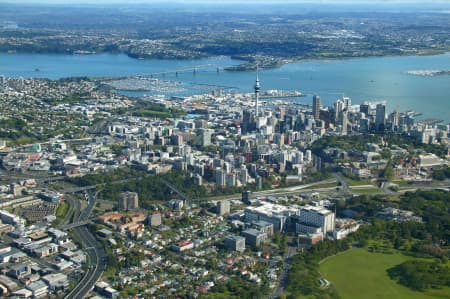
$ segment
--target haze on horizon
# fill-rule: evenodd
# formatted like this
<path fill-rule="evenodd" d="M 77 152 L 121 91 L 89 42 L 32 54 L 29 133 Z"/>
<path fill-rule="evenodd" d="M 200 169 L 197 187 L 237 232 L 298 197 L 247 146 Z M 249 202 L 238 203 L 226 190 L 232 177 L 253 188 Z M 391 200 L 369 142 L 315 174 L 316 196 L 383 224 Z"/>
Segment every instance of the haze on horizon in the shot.
<path fill-rule="evenodd" d="M 3 3 L 15 3 L 19 4 L 21 3 L 44 4 L 150 4 L 155 3 L 162 4 L 166 3 L 177 4 L 188 4 L 188 3 L 212 5 L 217 4 L 236 4 L 234 3 L 243 4 L 300 4 L 304 3 L 309 4 L 425 4 L 423 5 L 432 4 L 449 4 L 449 0 L 430 0 L 426 1 L 420 0 L 247 0 L 243 1 L 235 0 L 217 0 L 213 2 L 210 0 L 137 0 L 16 0 L 4 0 Z"/>

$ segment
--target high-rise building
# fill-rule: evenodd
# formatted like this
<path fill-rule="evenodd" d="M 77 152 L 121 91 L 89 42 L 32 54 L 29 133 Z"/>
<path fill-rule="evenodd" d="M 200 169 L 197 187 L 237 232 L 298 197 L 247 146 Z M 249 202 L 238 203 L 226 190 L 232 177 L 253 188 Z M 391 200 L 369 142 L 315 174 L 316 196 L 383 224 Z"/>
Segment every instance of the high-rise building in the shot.
<path fill-rule="evenodd" d="M 365 114 L 366 117 L 371 114 L 370 107 L 370 105 L 368 104 L 361 104 L 360 107 L 360 112 Z"/>
<path fill-rule="evenodd" d="M 334 105 L 334 113 L 335 111 L 334 119 L 334 123 L 338 125 L 339 124 L 342 122 L 340 117 L 342 112 L 345 108 L 345 104 L 343 100 L 340 99 L 336 101 Z"/>
<path fill-rule="evenodd" d="M 244 110 L 243 113 L 243 118 L 241 126 L 242 132 L 243 133 L 245 134 L 253 131 L 256 127 L 256 121 L 254 115 L 248 110 Z"/>
<path fill-rule="evenodd" d="M 226 185 L 226 172 L 220 167 L 216 167 L 215 172 L 215 180 L 217 185 L 223 187 Z"/>
<path fill-rule="evenodd" d="M 245 165 L 242 165 L 240 172 L 240 180 L 243 186 L 246 186 L 247 185 L 248 177 L 248 171 Z"/>
<path fill-rule="evenodd" d="M 232 187 L 236 186 L 236 177 L 235 173 L 227 173 L 226 176 L 226 186 Z"/>
<path fill-rule="evenodd" d="M 201 128 L 198 130 L 200 137 L 200 145 L 202 146 L 206 146 L 211 145 L 211 139 L 213 131 L 214 130 L 209 129 Z"/>
<path fill-rule="evenodd" d="M 359 129 L 361 133 L 365 133 L 369 131 L 370 126 L 370 122 L 368 118 L 361 118 L 360 121 L 360 125 Z"/>
<path fill-rule="evenodd" d="M 251 191 L 247 190 L 245 191 L 243 191 L 242 194 L 242 201 L 245 203 L 250 203 L 251 197 L 251 193 L 252 195 Z"/>
<path fill-rule="evenodd" d="M 131 210 L 139 208 L 138 199 L 138 194 L 135 192 L 123 192 L 119 194 L 118 203 L 118 209 L 121 210 Z"/>
<path fill-rule="evenodd" d="M 341 127 L 341 135 L 345 136 L 346 134 L 347 136 L 348 126 L 348 111 L 349 110 L 345 109 L 344 110 L 340 112 L 339 117 L 339 123 Z"/>
<path fill-rule="evenodd" d="M 216 207 L 217 214 L 222 215 L 229 214 L 230 212 L 230 202 L 227 200 L 220 200 L 222 201 L 218 201 Z"/>
<path fill-rule="evenodd" d="M 375 123 L 376 131 L 379 132 L 384 132 L 385 128 L 386 118 L 386 105 L 382 103 L 380 103 L 376 105 L 376 118 Z"/>
<path fill-rule="evenodd" d="M 315 95 L 314 94 L 313 100 L 313 104 L 312 111 L 314 119 L 317 120 L 320 118 L 321 99 L 319 96 Z"/>
<path fill-rule="evenodd" d="M 398 131 L 399 127 L 399 112 L 396 110 L 390 114 L 388 118 L 389 119 L 390 129 L 390 130 L 394 132 Z"/>
<path fill-rule="evenodd" d="M 342 100 L 344 103 L 344 108 L 348 110 L 349 110 L 349 109 L 351 105 L 351 98 L 349 97 L 343 97 Z"/>
<path fill-rule="evenodd" d="M 335 227 L 335 214 L 331 211 L 327 209 L 322 206 L 305 206 L 300 209 L 300 212 L 298 218 L 299 222 L 296 224 L 296 228 L 297 232 L 308 233 L 315 233 L 319 231 L 324 234 L 334 231 Z"/>

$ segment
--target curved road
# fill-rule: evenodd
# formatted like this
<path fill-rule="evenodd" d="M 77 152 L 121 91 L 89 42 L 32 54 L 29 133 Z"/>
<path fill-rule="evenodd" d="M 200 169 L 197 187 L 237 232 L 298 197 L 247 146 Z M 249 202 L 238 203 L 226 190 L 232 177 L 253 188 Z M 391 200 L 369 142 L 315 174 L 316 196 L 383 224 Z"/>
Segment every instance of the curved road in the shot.
<path fill-rule="evenodd" d="M 107 256 L 102 245 L 95 238 L 85 226 L 81 227 L 74 228 L 76 234 L 82 241 L 90 258 L 90 262 L 91 266 L 77 285 L 65 298 L 70 299 L 77 299 L 84 298 L 93 288 L 95 284 L 101 276 L 106 269 L 107 261 Z"/>
<path fill-rule="evenodd" d="M 74 228 L 74 232 L 81 241 L 82 244 L 89 256 L 91 266 L 77 285 L 70 293 L 66 295 L 65 299 L 80 299 L 85 297 L 92 289 L 105 270 L 107 263 L 107 255 L 102 245 L 88 229 L 86 226 L 82 226 Z M 75 211 L 76 218 L 75 215 L 72 222 L 87 221 L 96 203 L 96 195 L 85 193 L 89 203 L 87 207 L 80 213 L 78 205 L 78 211 Z"/>

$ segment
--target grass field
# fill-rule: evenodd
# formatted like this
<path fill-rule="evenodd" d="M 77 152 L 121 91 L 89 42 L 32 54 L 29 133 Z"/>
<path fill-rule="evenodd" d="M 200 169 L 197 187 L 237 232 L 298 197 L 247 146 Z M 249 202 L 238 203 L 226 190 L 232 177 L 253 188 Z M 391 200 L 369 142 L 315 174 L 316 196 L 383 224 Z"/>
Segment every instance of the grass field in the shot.
<path fill-rule="evenodd" d="M 435 290 L 429 290 L 423 293 L 414 291 L 391 280 L 387 274 L 386 270 L 407 260 L 414 258 L 399 254 L 393 254 L 371 253 L 364 249 L 354 249 L 331 258 L 323 262 L 320 266 L 320 271 L 324 277 L 332 283 L 337 290 L 342 299 L 450 299 L 450 288 Z"/>
<path fill-rule="evenodd" d="M 368 180 L 359 180 L 346 177 L 345 178 L 345 179 L 350 186 L 356 186 L 367 185 L 371 185 L 371 182 Z"/>
<path fill-rule="evenodd" d="M 64 218 L 68 211 L 69 207 L 68 203 L 66 202 L 61 202 L 58 207 L 56 211 L 56 217 L 59 218 Z"/>

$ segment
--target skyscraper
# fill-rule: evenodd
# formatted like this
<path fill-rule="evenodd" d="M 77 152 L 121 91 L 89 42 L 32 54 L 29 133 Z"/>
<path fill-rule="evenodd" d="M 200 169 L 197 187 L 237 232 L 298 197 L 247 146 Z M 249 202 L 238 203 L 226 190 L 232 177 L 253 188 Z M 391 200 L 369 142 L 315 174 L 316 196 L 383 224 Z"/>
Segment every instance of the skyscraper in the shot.
<path fill-rule="evenodd" d="M 340 119 L 341 113 L 345 108 L 345 104 L 343 100 L 341 99 L 340 99 L 336 101 L 334 105 L 334 113 L 335 113 L 334 118 L 334 122 L 337 126 L 338 125 L 341 123 L 341 117 Z"/>
<path fill-rule="evenodd" d="M 312 110 L 314 119 L 317 120 L 320 118 L 320 112 L 321 102 L 321 98 L 319 96 L 315 95 L 313 98 L 313 105 Z"/>
<path fill-rule="evenodd" d="M 255 118 L 253 114 L 252 116 L 251 110 L 244 110 L 243 113 L 243 120 L 241 125 L 242 133 L 246 134 L 254 130 L 256 126 Z"/>
<path fill-rule="evenodd" d="M 348 111 L 351 106 L 351 98 L 347 97 L 343 97 L 342 100 L 344 103 L 345 110 L 346 108 Z"/>
<path fill-rule="evenodd" d="M 221 215 L 229 214 L 230 212 L 230 202 L 227 200 L 220 200 L 222 201 L 218 201 L 216 205 L 216 209 L 218 214 Z"/>
<path fill-rule="evenodd" d="M 341 135 L 345 136 L 346 134 L 347 136 L 348 126 L 348 111 L 347 109 L 343 109 L 345 110 L 341 111 L 339 118 L 340 119 L 341 131 Z"/>
<path fill-rule="evenodd" d="M 376 118 L 375 123 L 376 131 L 378 132 L 382 132 L 385 130 L 386 114 L 386 106 L 384 103 L 380 103 L 376 105 Z"/>
<path fill-rule="evenodd" d="M 371 114 L 370 109 L 370 105 L 368 104 L 361 104 L 360 107 L 360 112 L 365 114 L 366 117 L 370 115 Z"/>

